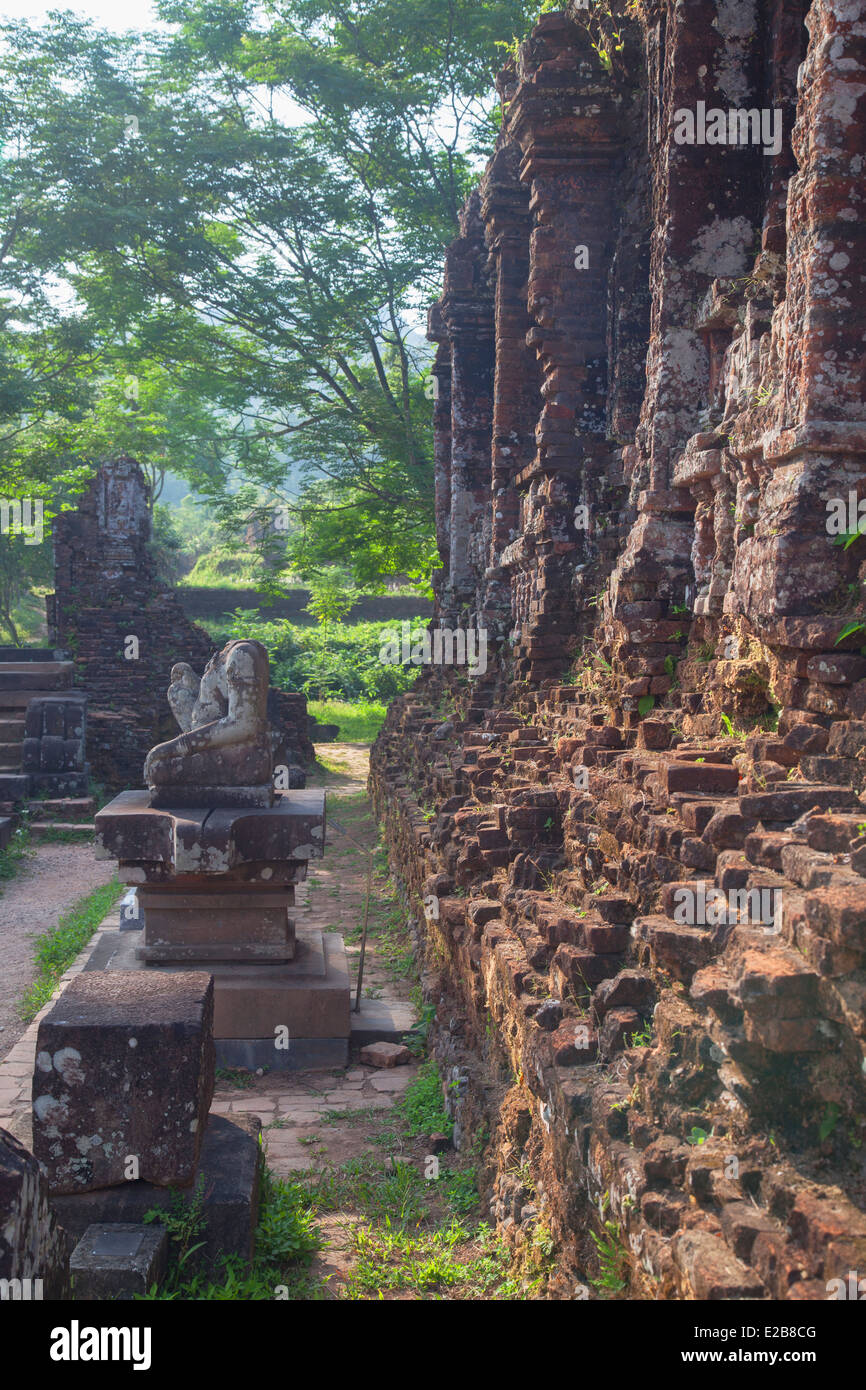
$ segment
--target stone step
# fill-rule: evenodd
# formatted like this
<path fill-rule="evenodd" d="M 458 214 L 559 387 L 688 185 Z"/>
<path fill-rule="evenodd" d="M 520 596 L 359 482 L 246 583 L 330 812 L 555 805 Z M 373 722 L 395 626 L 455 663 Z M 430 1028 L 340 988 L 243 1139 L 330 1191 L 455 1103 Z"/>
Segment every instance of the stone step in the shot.
<path fill-rule="evenodd" d="M 14 818 L 8 816 L 4 816 L 0 818 L 0 850 L 4 849 L 10 841 L 14 832 L 15 826 Z"/>
<path fill-rule="evenodd" d="M 24 736 L 25 718 L 21 717 L 12 717 L 0 718 L 0 741 L 20 743 Z"/>
<path fill-rule="evenodd" d="M 94 822 L 71 822 L 44 820 L 30 822 L 30 834 L 36 839 L 47 838 L 56 833 L 61 833 L 75 839 L 86 839 L 94 835 L 95 827 Z"/>
<path fill-rule="evenodd" d="M 74 662 L 30 662 L 26 663 L 0 663 L 0 691 L 4 694 L 24 690 L 43 691 L 66 689 L 71 687 L 75 670 Z"/>
<path fill-rule="evenodd" d="M 29 776 L 7 771 L 0 771 L 0 800 L 17 802 L 30 793 L 31 784 Z"/>
<path fill-rule="evenodd" d="M 27 803 L 27 808 L 31 815 L 39 817 L 43 821 L 52 821 L 62 818 L 68 820 L 78 817 L 88 817 L 93 815 L 95 811 L 95 801 L 91 796 L 80 798 L 67 798 L 36 800 L 32 800 Z"/>
<path fill-rule="evenodd" d="M 10 663 L 16 665 L 34 663 L 53 663 L 67 660 L 66 655 L 61 651 L 51 648 L 22 648 L 5 645 L 0 645 L 0 663 L 5 664 Z"/>
<path fill-rule="evenodd" d="M 43 698 L 51 691 L 47 688 L 38 688 L 30 684 L 20 688 L 9 688 L 0 681 L 0 718 L 16 717 L 19 711 L 25 711 L 32 700 Z"/>

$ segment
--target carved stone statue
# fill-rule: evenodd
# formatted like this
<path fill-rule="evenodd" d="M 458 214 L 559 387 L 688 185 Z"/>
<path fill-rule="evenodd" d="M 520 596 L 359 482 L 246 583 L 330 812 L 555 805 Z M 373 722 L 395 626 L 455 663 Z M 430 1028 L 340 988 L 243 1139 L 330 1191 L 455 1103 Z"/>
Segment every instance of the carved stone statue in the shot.
<path fill-rule="evenodd" d="M 254 640 L 234 640 L 211 658 L 200 681 L 187 663 L 177 663 L 172 669 L 168 701 L 182 734 L 151 749 L 143 771 L 153 806 L 252 806 L 273 804 L 273 740 L 267 713 L 269 681 L 269 664 L 266 649 Z"/>

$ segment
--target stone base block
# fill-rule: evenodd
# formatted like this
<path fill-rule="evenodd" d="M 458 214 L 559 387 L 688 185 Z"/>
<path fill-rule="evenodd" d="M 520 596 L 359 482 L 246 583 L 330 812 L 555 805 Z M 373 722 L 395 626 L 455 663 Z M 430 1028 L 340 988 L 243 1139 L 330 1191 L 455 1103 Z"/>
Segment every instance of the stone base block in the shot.
<path fill-rule="evenodd" d="M 188 1201 L 198 1187 L 203 1194 L 203 1211 L 206 1223 L 203 1249 L 190 1261 L 205 1268 L 215 1268 L 223 1255 L 239 1255 L 249 1262 L 252 1258 L 258 1211 L 262 1159 L 258 1139 L 260 1122 L 252 1116 L 244 1126 L 214 1114 L 208 1121 L 191 1191 L 184 1193 Z M 144 1180 L 124 1182 L 121 1186 L 52 1198 L 52 1204 L 62 1228 L 77 1242 L 93 1224 L 141 1224 L 145 1214 L 154 1207 L 168 1211 L 176 1194 Z"/>
<path fill-rule="evenodd" d="M 217 1066 L 227 1068 L 243 1068 L 253 1071 L 263 1068 L 278 1072 L 337 1070 L 347 1067 L 349 1059 L 349 1039 L 340 1037 L 312 1038 L 290 1037 L 288 1048 L 276 1050 L 272 1039 L 220 1039 L 215 1043 Z"/>
<path fill-rule="evenodd" d="M 138 950 L 139 958 L 145 961 L 214 962 L 221 961 L 290 961 L 295 955 L 295 929 L 288 912 L 294 901 L 294 889 L 290 886 L 230 882 L 220 887 L 220 891 L 180 891 L 170 886 L 145 885 L 138 890 L 137 901 L 145 920 L 145 942 Z"/>
<path fill-rule="evenodd" d="M 349 969 L 343 939 L 340 934 L 298 929 L 296 936 L 296 958 L 286 965 L 215 962 L 210 968 L 214 982 L 214 1038 L 220 1065 L 249 1065 L 246 1061 L 230 1060 L 242 1052 L 256 1059 L 253 1067 L 266 1066 L 280 1070 L 310 1069 L 344 1065 L 351 1025 Z M 137 971 L 152 975 L 181 975 L 194 968 L 179 962 L 149 964 L 137 958 L 136 937 L 130 932 L 102 930 L 85 968 L 85 975 L 93 971 Z M 376 1037 L 384 1037 L 379 1019 L 371 1028 Z"/>
<path fill-rule="evenodd" d="M 77 1301 L 131 1300 L 137 1294 L 143 1295 L 164 1277 L 167 1265 L 168 1249 L 168 1236 L 165 1228 L 157 1224 L 114 1223 L 90 1225 L 70 1257 L 70 1270 L 73 1280 L 73 1298 Z"/>
<path fill-rule="evenodd" d="M 127 1183 L 131 1172 L 157 1184 L 184 1187 L 191 1183 L 212 1096 L 214 1080 L 213 1019 L 213 985 L 210 976 L 200 971 L 180 974 L 154 974 L 109 971 L 79 974 L 39 1024 L 33 1086 L 33 1150 L 55 1195 Z"/>

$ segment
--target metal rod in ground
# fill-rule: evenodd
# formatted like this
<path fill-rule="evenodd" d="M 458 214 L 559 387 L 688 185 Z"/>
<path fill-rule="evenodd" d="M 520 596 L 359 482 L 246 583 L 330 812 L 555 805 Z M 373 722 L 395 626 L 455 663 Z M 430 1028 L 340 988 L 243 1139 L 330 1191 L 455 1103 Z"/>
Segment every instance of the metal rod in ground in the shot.
<path fill-rule="evenodd" d="M 371 890 L 373 859 L 372 853 L 368 853 L 368 863 L 363 925 L 358 968 L 358 972 L 354 1012 L 359 1014 L 367 937 L 368 921 Z"/>

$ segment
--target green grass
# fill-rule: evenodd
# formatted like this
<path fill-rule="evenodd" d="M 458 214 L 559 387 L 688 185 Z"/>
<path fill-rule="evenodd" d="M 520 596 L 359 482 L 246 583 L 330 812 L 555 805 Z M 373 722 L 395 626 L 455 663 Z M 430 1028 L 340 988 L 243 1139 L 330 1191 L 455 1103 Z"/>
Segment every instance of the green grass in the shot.
<path fill-rule="evenodd" d="M 422 1297 L 446 1289 L 463 1291 L 463 1296 L 481 1298 L 495 1293 L 507 1278 L 509 1264 L 507 1248 L 486 1226 L 471 1229 L 454 1217 L 449 1224 L 434 1231 L 412 1234 L 402 1231 L 376 1231 L 370 1226 L 358 1226 L 351 1232 L 349 1246 L 353 1257 L 353 1267 L 346 1288 L 346 1297 L 351 1300 L 380 1297 L 380 1290 L 399 1292 L 411 1291 Z"/>
<path fill-rule="evenodd" d="M 217 588 L 229 591 L 255 589 L 261 574 L 256 558 L 248 553 L 217 548 L 197 558 L 191 571 L 179 581 L 178 588 Z"/>
<path fill-rule="evenodd" d="M 24 594 L 13 607 L 12 617 L 21 647 L 47 645 L 47 633 L 45 595 L 51 590 L 40 585 Z M 3 623 L 0 627 L 0 644 L 13 644 L 13 635 Z"/>
<path fill-rule="evenodd" d="M 14 832 L 8 845 L 0 851 L 0 881 L 11 879 L 16 875 L 25 859 L 32 856 L 34 852 L 26 826 L 19 826 Z"/>
<path fill-rule="evenodd" d="M 380 702 L 366 701 L 351 702 L 340 700 L 320 701 L 311 699 L 308 703 L 308 712 L 321 723 L 333 723 L 339 725 L 339 742 L 373 743 L 386 716 L 386 705 Z"/>
<path fill-rule="evenodd" d="M 35 962 L 37 967 L 37 978 L 27 990 L 19 1003 L 19 1011 L 24 1021 L 29 1022 L 50 998 L 61 977 L 90 939 L 102 920 L 124 890 L 116 879 L 107 884 L 100 886 L 74 904 L 59 920 L 56 926 L 36 938 Z"/>
<path fill-rule="evenodd" d="M 287 1299 L 315 1299 L 323 1294 L 305 1276 L 312 1255 L 321 1245 L 305 1192 L 299 1183 L 277 1179 L 266 1169 L 263 1179 L 253 1262 L 249 1267 L 240 1256 L 223 1257 L 215 1270 L 187 1275 L 205 1232 L 205 1216 L 198 1191 L 191 1199 L 175 1193 L 170 1211 L 150 1211 L 144 1219 L 166 1226 L 170 1237 L 170 1276 L 160 1288 L 153 1287 L 140 1301 L 268 1301 Z"/>
<path fill-rule="evenodd" d="M 437 1132 L 450 1136 L 454 1125 L 445 1112 L 442 1091 L 442 1083 L 435 1060 L 430 1059 L 421 1065 L 400 1101 L 394 1107 L 400 1114 L 405 1122 L 407 1136 L 428 1135 Z"/>
<path fill-rule="evenodd" d="M 230 1086 L 241 1089 L 248 1089 L 253 1086 L 255 1078 L 254 1074 L 242 1068 L 222 1067 L 217 1067 L 215 1073 L 215 1080 L 218 1085 Z"/>

